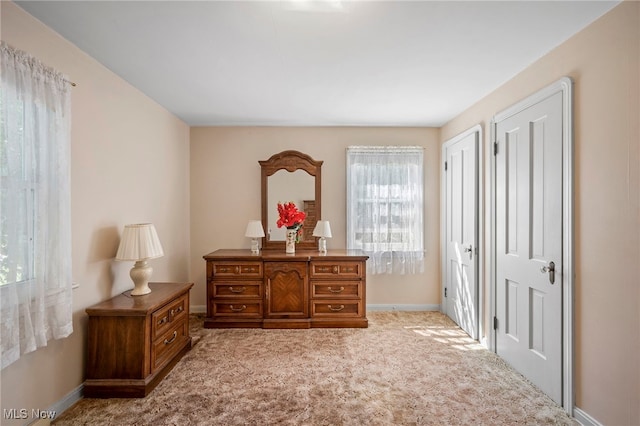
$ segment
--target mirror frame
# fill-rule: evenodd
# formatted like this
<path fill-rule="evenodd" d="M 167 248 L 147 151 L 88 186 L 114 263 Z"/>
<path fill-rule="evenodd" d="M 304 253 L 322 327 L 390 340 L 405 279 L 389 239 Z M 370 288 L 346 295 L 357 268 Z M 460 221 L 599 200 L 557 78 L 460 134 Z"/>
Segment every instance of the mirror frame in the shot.
<path fill-rule="evenodd" d="M 261 185 L 262 221 L 263 227 L 267 233 L 262 240 L 262 248 L 266 250 L 275 249 L 285 250 L 285 241 L 269 241 L 268 236 L 268 177 L 283 169 L 293 173 L 297 170 L 303 170 L 315 178 L 315 199 L 317 214 L 317 220 L 321 220 L 321 167 L 324 161 L 317 161 L 308 155 L 294 150 L 286 150 L 272 156 L 267 160 L 259 161 L 261 168 Z M 317 249 L 317 237 L 312 241 L 302 241 L 296 244 L 297 248 L 302 249 Z"/>

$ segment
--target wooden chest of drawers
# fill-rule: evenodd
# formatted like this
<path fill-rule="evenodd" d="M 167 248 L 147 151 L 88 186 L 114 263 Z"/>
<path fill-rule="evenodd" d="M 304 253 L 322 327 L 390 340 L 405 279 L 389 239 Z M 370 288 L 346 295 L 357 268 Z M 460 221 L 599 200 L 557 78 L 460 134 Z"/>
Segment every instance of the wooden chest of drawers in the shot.
<path fill-rule="evenodd" d="M 222 259 L 207 262 L 207 322 L 213 320 L 228 327 L 257 327 L 263 316 L 263 263 L 258 260 L 244 260 Z"/>
<path fill-rule="evenodd" d="M 247 250 L 219 250 L 204 256 L 207 263 L 207 316 L 205 320 L 205 328 L 247 327 L 282 328 L 337 327 L 367 327 L 366 310 L 366 256 L 358 251 L 335 250 L 323 255 L 316 251 L 297 251 L 294 255 L 276 251 L 264 251 L 259 254 L 253 254 Z"/>
<path fill-rule="evenodd" d="M 131 296 L 129 291 L 86 309 L 88 315 L 86 379 L 84 386 L 84 397 L 144 397 L 152 390 L 191 347 L 191 338 L 189 334 L 189 291 L 194 283 L 149 283 L 152 292 L 142 296 Z"/>
<path fill-rule="evenodd" d="M 315 321 L 326 326 L 332 326 L 337 323 L 342 324 L 351 321 L 356 321 L 363 316 L 364 308 L 364 293 L 363 276 L 366 272 L 364 262 L 353 260 L 318 260 L 311 263 L 311 314 Z"/>

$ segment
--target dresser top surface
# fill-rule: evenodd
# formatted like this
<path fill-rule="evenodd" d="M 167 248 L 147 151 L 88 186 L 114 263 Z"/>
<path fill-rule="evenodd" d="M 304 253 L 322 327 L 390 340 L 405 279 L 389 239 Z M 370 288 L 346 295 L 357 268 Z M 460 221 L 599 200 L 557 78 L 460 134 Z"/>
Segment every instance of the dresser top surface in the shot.
<path fill-rule="evenodd" d="M 345 260 L 345 258 L 356 260 L 365 260 L 369 258 L 362 250 L 348 250 L 344 249 L 328 250 L 327 253 L 321 253 L 317 250 L 297 250 L 292 254 L 288 254 L 281 250 L 262 250 L 256 254 L 247 249 L 220 249 L 203 256 L 204 260 L 241 260 L 245 261 L 258 260 L 262 260 L 266 261 L 273 260 L 305 261 L 314 260 Z"/>
<path fill-rule="evenodd" d="M 133 316 L 146 314 L 153 311 L 182 294 L 187 292 L 192 288 L 194 284 L 190 282 L 183 283 L 165 282 L 150 282 L 151 293 L 139 296 L 131 296 L 131 289 L 109 299 L 94 305 L 85 310 L 90 315 L 129 315 Z"/>

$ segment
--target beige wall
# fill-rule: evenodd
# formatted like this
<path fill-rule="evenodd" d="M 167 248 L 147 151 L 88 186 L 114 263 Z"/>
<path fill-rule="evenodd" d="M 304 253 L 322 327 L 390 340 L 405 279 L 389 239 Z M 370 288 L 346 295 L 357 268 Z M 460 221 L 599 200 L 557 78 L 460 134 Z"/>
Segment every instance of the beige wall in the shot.
<path fill-rule="evenodd" d="M 189 130 L 188 126 L 11 2 L 1 1 L 1 38 L 13 46 L 26 51 L 66 74 L 78 85 L 72 91 L 71 172 L 73 276 L 79 287 L 73 291 L 74 332 L 69 338 L 51 342 L 48 346 L 25 356 L 1 372 L 1 408 L 49 408 L 83 383 L 86 321 L 85 308 L 132 287 L 128 274 L 131 264 L 113 261 L 123 225 L 147 220 L 155 224 L 165 252 L 165 257 L 151 261 L 155 280 L 189 280 Z M 12 424 L 4 419 L 0 423 Z"/>
<path fill-rule="evenodd" d="M 420 275 L 394 276 L 368 275 L 367 280 L 367 304 L 393 304 L 436 305 L 440 304 L 439 287 L 439 136 L 437 128 L 320 128 L 298 127 L 293 128 L 271 127 L 202 127 L 191 129 L 191 243 L 192 257 L 191 276 L 197 285 L 192 293 L 192 304 L 205 306 L 205 265 L 202 256 L 214 250 L 222 248 L 250 248 L 250 239 L 243 237 L 246 225 L 249 219 L 261 219 L 259 160 L 266 160 L 276 153 L 291 148 L 305 153 L 317 160 L 323 160 L 322 171 L 322 218 L 330 221 L 333 237 L 327 241 L 328 248 L 346 248 L 346 147 L 350 145 L 417 145 L 425 147 L 425 244 L 426 252 L 425 273 Z"/>
<path fill-rule="evenodd" d="M 441 141 L 446 140 L 479 122 L 485 129 L 485 160 L 488 183 L 489 161 L 489 125 L 492 115 L 567 74 L 574 80 L 575 204 L 575 353 L 576 405 L 602 423 L 621 425 L 640 424 L 640 294 L 639 289 L 640 233 L 638 201 L 640 192 L 639 172 L 640 116 L 639 66 L 640 44 L 640 3 L 627 1 L 544 57 L 441 129 Z"/>

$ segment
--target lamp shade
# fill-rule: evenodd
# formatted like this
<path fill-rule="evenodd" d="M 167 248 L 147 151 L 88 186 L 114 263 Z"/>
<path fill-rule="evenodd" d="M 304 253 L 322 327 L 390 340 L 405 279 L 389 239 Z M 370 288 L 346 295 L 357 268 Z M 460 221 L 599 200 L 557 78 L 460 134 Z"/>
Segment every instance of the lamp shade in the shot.
<path fill-rule="evenodd" d="M 154 225 L 150 223 L 145 223 L 141 224 L 134 224 L 126 225 L 124 230 L 116 256 L 116 260 L 125 261 L 137 261 L 151 259 L 160 257 L 164 255 L 163 250 Z"/>
<path fill-rule="evenodd" d="M 251 220 L 247 225 L 246 229 L 245 234 L 246 237 L 255 238 L 260 238 L 265 236 L 264 230 L 262 226 L 262 224 L 260 220 Z"/>
<path fill-rule="evenodd" d="M 329 221 L 318 220 L 312 234 L 314 236 L 320 237 L 331 238 L 332 236 L 330 225 Z"/>

